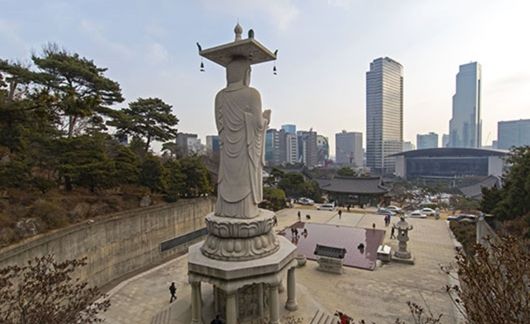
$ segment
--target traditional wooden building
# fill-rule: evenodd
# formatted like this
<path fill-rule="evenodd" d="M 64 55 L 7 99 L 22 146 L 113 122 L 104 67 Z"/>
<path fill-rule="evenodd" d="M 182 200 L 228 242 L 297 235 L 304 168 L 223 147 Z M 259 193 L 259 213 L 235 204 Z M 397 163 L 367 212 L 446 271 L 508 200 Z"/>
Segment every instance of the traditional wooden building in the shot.
<path fill-rule="evenodd" d="M 362 205 L 360 206 L 369 205 L 375 206 L 389 198 L 389 189 L 384 186 L 382 178 L 378 177 L 336 177 L 332 179 L 316 179 L 317 182 L 321 190 L 327 194 L 330 201 L 335 201 L 336 204 L 345 206 L 348 205 Z"/>

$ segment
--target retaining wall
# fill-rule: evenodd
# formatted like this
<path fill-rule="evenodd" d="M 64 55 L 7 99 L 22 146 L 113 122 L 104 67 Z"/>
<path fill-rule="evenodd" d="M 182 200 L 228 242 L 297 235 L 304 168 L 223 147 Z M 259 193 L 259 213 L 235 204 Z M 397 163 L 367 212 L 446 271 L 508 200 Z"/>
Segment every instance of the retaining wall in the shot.
<path fill-rule="evenodd" d="M 0 268 L 14 264 L 22 265 L 26 264 L 27 260 L 47 254 L 54 254 L 57 260 L 87 257 L 87 265 L 80 270 L 80 277 L 93 285 L 102 286 L 136 271 L 150 267 L 167 260 L 176 255 L 186 251 L 188 246 L 203 238 L 197 238 L 168 249 L 161 251 L 160 243 L 203 229 L 205 226 L 204 217 L 213 210 L 214 200 L 205 198 L 182 200 L 172 204 L 142 208 L 109 215 L 94 221 L 89 221 L 51 232 L 43 234 L 0 250 Z"/>

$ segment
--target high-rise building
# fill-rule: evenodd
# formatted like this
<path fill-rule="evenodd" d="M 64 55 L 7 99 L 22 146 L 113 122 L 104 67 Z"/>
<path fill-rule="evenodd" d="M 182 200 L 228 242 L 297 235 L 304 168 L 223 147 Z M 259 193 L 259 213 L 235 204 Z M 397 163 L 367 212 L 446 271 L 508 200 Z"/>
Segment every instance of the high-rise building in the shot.
<path fill-rule="evenodd" d="M 287 157 L 286 138 L 286 134 L 284 130 L 268 129 L 266 133 L 265 142 L 265 160 L 268 165 L 278 165 L 286 161 Z"/>
<path fill-rule="evenodd" d="M 417 134 L 417 140 L 416 145 L 417 143 L 417 149 L 438 148 L 438 134 L 434 133 L 435 132 L 431 132 L 427 134 Z"/>
<path fill-rule="evenodd" d="M 340 133 L 335 133 L 335 145 L 336 163 L 340 165 L 348 165 L 356 167 L 363 167 L 363 157 L 362 136 L 362 132 L 347 132 L 344 130 Z"/>
<path fill-rule="evenodd" d="M 388 156 L 402 151 L 403 135 L 403 66 L 396 61 L 387 57 L 376 59 L 370 63 L 370 70 L 366 74 L 366 109 L 367 165 L 374 173 L 389 174 L 393 174 L 395 167 L 395 157 Z"/>
<path fill-rule="evenodd" d="M 449 143 L 449 147 L 477 148 L 481 147 L 481 81 L 481 65 L 475 61 L 464 65 L 460 65 L 458 73 L 456 77 L 456 91 L 453 97 L 452 116 L 449 126 L 449 132 L 450 138 Z"/>
<path fill-rule="evenodd" d="M 220 150 L 220 139 L 218 135 L 209 135 L 207 136 L 206 137 L 206 145 L 207 153 L 210 154 L 218 154 Z"/>
<path fill-rule="evenodd" d="M 286 137 L 286 162 L 289 163 L 294 164 L 299 162 L 299 158 L 298 141 L 297 135 L 292 133 L 287 133 L 285 137 Z"/>
<path fill-rule="evenodd" d="M 322 135 L 317 135 L 317 164 L 321 165 L 325 165 L 327 160 L 329 160 L 329 143 L 328 138 Z"/>
<path fill-rule="evenodd" d="M 177 153 L 176 151 L 177 156 L 185 156 L 193 154 L 198 154 L 203 153 L 203 146 L 197 134 L 178 133 L 176 137 L 175 141 L 177 148 Z"/>
<path fill-rule="evenodd" d="M 282 129 L 288 134 L 296 134 L 296 125 L 292 124 L 284 124 L 286 125 L 282 125 L 281 128 Z"/>
<path fill-rule="evenodd" d="M 406 141 L 402 143 L 402 152 L 411 151 L 416 149 L 415 145 L 413 143 L 409 141 Z"/>
<path fill-rule="evenodd" d="M 442 147 L 449 147 L 449 143 L 450 139 L 449 134 L 442 134 Z"/>
<path fill-rule="evenodd" d="M 509 149 L 512 147 L 516 147 L 530 145 L 530 119 L 520 120 L 506 121 L 502 121 L 498 122 L 498 135 L 497 148 L 502 149 Z"/>
<path fill-rule="evenodd" d="M 297 131 L 299 160 L 307 167 L 313 167 L 318 164 L 317 141 L 317 133 L 311 130 L 307 131 Z"/>

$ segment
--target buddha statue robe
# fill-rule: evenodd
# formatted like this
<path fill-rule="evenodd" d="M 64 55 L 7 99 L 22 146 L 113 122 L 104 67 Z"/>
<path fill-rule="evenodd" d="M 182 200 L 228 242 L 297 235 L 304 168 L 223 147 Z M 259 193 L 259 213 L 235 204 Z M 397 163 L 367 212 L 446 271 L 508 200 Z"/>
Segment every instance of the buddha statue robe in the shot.
<path fill-rule="evenodd" d="M 241 62 L 227 68 L 228 80 L 228 86 L 217 94 L 215 101 L 215 117 L 221 145 L 220 152 L 220 163 L 218 177 L 218 197 L 215 210 L 215 214 L 219 216 L 242 218 L 253 218 L 259 214 L 258 205 L 263 200 L 262 177 L 265 132 L 270 119 L 270 111 L 262 112 L 260 95 L 257 90 L 248 86 L 250 74 L 250 65 Z"/>

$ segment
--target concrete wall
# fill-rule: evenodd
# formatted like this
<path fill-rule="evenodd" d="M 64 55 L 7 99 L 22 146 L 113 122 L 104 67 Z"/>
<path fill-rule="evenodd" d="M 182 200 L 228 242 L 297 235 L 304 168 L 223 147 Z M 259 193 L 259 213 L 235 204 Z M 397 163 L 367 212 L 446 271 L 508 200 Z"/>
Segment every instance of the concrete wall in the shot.
<path fill-rule="evenodd" d="M 80 271 L 81 278 L 86 279 L 93 285 L 102 286 L 122 277 L 132 272 L 158 264 L 176 255 L 185 251 L 191 242 L 176 247 L 160 253 L 160 243 L 167 240 L 201 229 L 205 226 L 204 217 L 213 210 L 214 203 L 213 199 L 191 199 L 160 206 L 154 206 L 108 215 L 93 222 L 89 221 L 66 228 L 43 234 L 26 241 L 0 250 L 0 268 L 14 264 L 22 265 L 26 264 L 27 260 L 47 254 L 54 254 L 58 260 L 87 257 L 88 265 Z"/>

